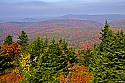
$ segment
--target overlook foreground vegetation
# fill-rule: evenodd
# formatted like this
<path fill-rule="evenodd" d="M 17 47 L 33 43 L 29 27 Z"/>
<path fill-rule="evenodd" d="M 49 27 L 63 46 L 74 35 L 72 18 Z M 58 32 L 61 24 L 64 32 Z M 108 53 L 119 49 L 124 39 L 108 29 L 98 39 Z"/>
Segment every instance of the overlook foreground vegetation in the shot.
<path fill-rule="evenodd" d="M 100 43 L 93 46 L 93 48 L 90 48 L 77 50 L 68 45 L 64 38 L 57 41 L 53 38 L 54 39 L 48 40 L 47 38 L 43 41 L 41 37 L 37 37 L 30 43 L 29 44 L 29 39 L 27 35 L 23 30 L 17 39 L 17 42 L 13 42 L 12 36 L 8 35 L 5 39 L 2 46 L 0 48 L 0 83 L 124 83 L 125 81 L 125 34 L 122 30 L 112 31 L 108 22 L 106 21 L 105 25 L 101 32 L 101 37 L 99 38 L 101 41 Z"/>

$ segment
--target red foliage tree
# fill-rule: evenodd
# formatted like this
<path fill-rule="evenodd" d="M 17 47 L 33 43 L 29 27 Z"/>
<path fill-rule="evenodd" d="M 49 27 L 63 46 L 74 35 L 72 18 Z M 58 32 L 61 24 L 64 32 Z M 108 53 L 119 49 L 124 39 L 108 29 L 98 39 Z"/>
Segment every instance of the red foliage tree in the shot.
<path fill-rule="evenodd" d="M 20 46 L 16 43 L 14 43 L 10 45 L 9 46 L 5 44 L 1 47 L 0 52 L 3 56 L 5 56 L 11 58 L 11 60 L 17 59 L 16 58 L 18 55 L 19 57 L 19 51 L 20 53 L 21 46 Z"/>
<path fill-rule="evenodd" d="M 7 47 L 7 56 L 11 58 L 11 60 L 17 59 L 16 58 L 18 55 L 19 57 L 19 52 L 21 48 L 21 46 L 20 46 L 16 43 L 14 43 L 10 45 Z"/>

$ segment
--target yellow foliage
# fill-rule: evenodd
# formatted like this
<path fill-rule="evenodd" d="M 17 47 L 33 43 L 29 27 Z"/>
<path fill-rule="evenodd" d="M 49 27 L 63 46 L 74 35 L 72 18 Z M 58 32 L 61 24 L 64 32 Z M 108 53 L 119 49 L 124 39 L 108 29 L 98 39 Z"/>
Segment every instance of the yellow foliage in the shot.
<path fill-rule="evenodd" d="M 20 62 L 21 67 L 25 70 L 28 70 L 28 72 L 31 65 L 30 64 L 30 55 L 31 57 L 30 53 L 26 54 L 21 54 L 21 64 Z"/>

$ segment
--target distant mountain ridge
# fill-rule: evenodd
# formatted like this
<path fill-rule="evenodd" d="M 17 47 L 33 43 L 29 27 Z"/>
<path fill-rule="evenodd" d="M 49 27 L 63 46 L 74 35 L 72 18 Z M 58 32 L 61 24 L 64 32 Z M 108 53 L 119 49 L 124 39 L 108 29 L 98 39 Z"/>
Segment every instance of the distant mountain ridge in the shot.
<path fill-rule="evenodd" d="M 90 20 L 102 23 L 105 23 L 103 22 L 107 19 L 110 21 L 125 20 L 125 15 L 117 14 L 111 14 L 97 15 L 76 15 L 72 14 L 68 14 L 60 17 L 57 18 L 60 19 L 75 19 L 86 20 Z"/>
<path fill-rule="evenodd" d="M 88 28 L 86 27 L 93 28 L 91 27 L 96 28 L 97 28 L 101 26 L 102 26 L 102 24 L 95 21 L 88 20 L 84 20 L 72 19 L 50 19 L 52 20 L 48 20 L 40 22 L 39 23 L 44 25 L 48 25 L 52 26 L 53 25 L 63 27 L 85 27 Z"/>
<path fill-rule="evenodd" d="M 38 27 L 39 25 L 39 27 L 42 26 L 49 26 L 53 27 L 51 26 L 55 27 L 53 26 L 62 27 L 87 27 L 85 28 L 90 27 L 97 28 L 103 25 L 102 23 L 97 23 L 99 22 L 89 20 L 85 20 L 71 19 L 49 19 L 51 20 L 47 20 L 39 22 L 15 22 L 11 21 L 11 22 L 0 23 L 0 29 L 2 25 L 3 26 L 6 27 L 11 27 L 9 26 L 14 27 L 18 27 L 19 28 L 23 26 L 28 26 L 26 27 L 31 26 L 37 27 L 36 26 Z"/>
<path fill-rule="evenodd" d="M 105 23 L 103 22 L 107 19 L 110 21 L 116 21 L 121 20 L 125 20 L 125 15 L 119 14 L 111 14 L 97 15 L 79 15 L 72 14 L 68 14 L 61 16 L 57 17 L 53 17 L 43 18 L 31 18 L 33 17 L 29 18 L 17 19 L 13 20 L 15 19 L 11 20 L 0 19 L 0 22 L 6 22 L 10 21 L 21 22 L 39 22 L 52 19 L 70 19 L 85 20 L 89 20 L 98 22 L 103 23 Z"/>

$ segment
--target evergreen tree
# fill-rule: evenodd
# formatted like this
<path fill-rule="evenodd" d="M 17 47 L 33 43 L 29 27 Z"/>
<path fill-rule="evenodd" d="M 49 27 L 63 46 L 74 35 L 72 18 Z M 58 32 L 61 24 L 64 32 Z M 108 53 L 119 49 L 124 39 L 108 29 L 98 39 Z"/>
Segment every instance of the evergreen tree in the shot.
<path fill-rule="evenodd" d="M 112 30 L 111 31 L 110 26 L 107 20 L 106 20 L 105 24 L 104 29 L 103 28 L 101 33 L 102 37 L 101 35 L 100 40 L 102 40 L 102 42 L 103 42 L 107 41 L 110 36 L 111 36 Z"/>
<path fill-rule="evenodd" d="M 66 58 L 67 62 L 71 64 L 71 65 L 75 62 L 77 62 L 76 56 L 77 57 L 74 51 L 75 51 L 73 48 L 69 47 L 66 41 L 64 40 L 66 39 L 60 39 L 59 42 L 59 47 L 61 51 L 61 52 Z"/>
<path fill-rule="evenodd" d="M 8 68 L 8 63 L 10 60 L 8 57 L 4 56 L 3 57 L 0 53 L 0 72 L 3 72 L 1 73 L 0 74 L 0 75 L 4 73 L 4 70 Z"/>
<path fill-rule="evenodd" d="M 9 45 L 13 43 L 12 37 L 13 36 L 9 35 L 5 38 L 4 43 L 5 44 Z"/>
<path fill-rule="evenodd" d="M 106 20 L 104 28 L 101 32 L 101 36 L 100 39 L 101 41 L 100 46 L 100 50 L 103 51 L 109 51 L 108 47 L 109 48 L 110 48 L 110 44 L 113 44 L 110 42 L 114 41 L 114 33 L 110 28 L 110 26 L 107 20 Z"/>
<path fill-rule="evenodd" d="M 43 38 L 37 37 L 36 37 L 32 43 L 28 46 L 28 51 L 31 55 L 30 60 L 31 58 L 32 65 L 35 66 L 36 64 L 36 58 L 37 60 L 40 55 L 44 50 L 44 43 L 42 39 Z"/>
<path fill-rule="evenodd" d="M 18 38 L 17 43 L 23 47 L 27 46 L 28 44 L 28 37 L 24 31 L 23 30 Z"/>
<path fill-rule="evenodd" d="M 92 67 L 92 71 L 94 75 L 94 79 L 93 82 L 96 83 L 124 83 L 125 81 L 125 59 L 124 61 L 125 57 L 125 33 L 124 35 L 123 31 L 112 32 L 111 29 L 104 27 L 104 31 L 102 32 L 104 32 L 101 37 L 102 42 L 94 48 L 93 55 L 94 56 L 93 61 L 89 66 L 89 67 L 91 66 Z M 106 24 L 105 26 L 107 26 L 107 21 Z"/>
<path fill-rule="evenodd" d="M 38 70 L 35 75 L 36 78 L 34 78 L 34 81 L 42 83 L 48 83 L 46 82 L 50 83 L 48 82 L 53 83 L 58 83 L 59 81 L 57 78 L 57 76 L 60 74 L 58 73 L 65 72 L 68 70 L 68 64 L 65 59 L 66 59 L 65 56 L 62 56 L 59 48 L 57 44 L 56 44 L 54 39 L 50 42 L 52 43 L 49 43 L 48 47 L 43 50 L 45 51 L 41 54 L 40 55 L 38 61 Z M 36 76 L 39 75 L 39 77 Z M 43 78 L 40 78 L 41 77 Z M 38 79 L 39 78 L 41 79 Z"/>
<path fill-rule="evenodd" d="M 92 59 L 93 58 L 92 53 L 90 49 L 83 49 L 85 50 L 80 50 L 79 52 L 80 58 L 78 59 L 78 63 L 79 65 L 83 65 L 87 66 L 91 63 Z"/>
<path fill-rule="evenodd" d="M 44 42 L 44 46 L 47 47 L 49 42 L 47 36 L 46 37 Z"/>
<path fill-rule="evenodd" d="M 30 68 L 26 66 L 24 70 L 23 69 L 24 73 L 27 72 L 29 72 L 24 76 L 27 78 L 28 82 L 35 83 L 59 83 L 59 79 L 58 75 L 61 73 L 66 74 L 68 73 L 68 68 L 72 65 L 69 65 L 75 62 L 75 59 L 76 57 L 74 51 L 69 48 L 68 49 L 67 43 L 63 40 L 57 43 L 56 44 L 55 39 L 52 39 L 49 43 L 47 38 L 45 41 L 42 41 L 42 39 L 38 37 L 28 46 L 27 52 L 30 53 L 30 61 L 25 61 L 29 63 L 27 64 L 30 64 Z"/>

